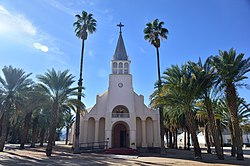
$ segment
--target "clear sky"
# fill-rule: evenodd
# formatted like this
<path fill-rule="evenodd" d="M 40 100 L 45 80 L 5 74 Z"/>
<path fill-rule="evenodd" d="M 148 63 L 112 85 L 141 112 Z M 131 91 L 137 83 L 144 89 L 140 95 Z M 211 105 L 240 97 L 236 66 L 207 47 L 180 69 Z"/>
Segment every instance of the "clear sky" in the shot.
<path fill-rule="evenodd" d="M 33 1 L 21 0 L 0 0 L 0 66 L 1 70 L 6 65 L 11 65 L 15 67 L 22 68 L 28 73 L 32 72 L 34 80 L 37 74 L 42 74 L 53 67 L 57 70 L 62 70 L 69 69 L 72 74 L 76 76 L 76 80 L 78 80 L 79 74 L 79 65 L 81 46 L 81 41 L 75 36 L 73 24 L 76 21 L 75 14 L 80 14 L 82 10 L 92 13 L 97 21 L 97 31 L 93 35 L 89 35 L 88 39 L 85 43 L 84 62 L 84 85 L 86 88 L 84 101 L 86 106 L 89 107 L 95 104 L 96 94 L 102 94 L 108 87 L 108 77 L 110 73 L 110 61 L 114 53 L 120 29 L 116 26 L 120 21 L 125 25 L 122 31 L 126 49 L 131 61 L 131 72 L 133 76 L 134 91 L 145 96 L 145 103 L 149 104 L 149 95 L 154 91 L 154 84 L 157 79 L 156 52 L 154 47 L 144 40 L 143 30 L 147 22 L 150 22 L 156 18 L 165 22 L 164 27 L 169 30 L 168 40 L 163 41 L 160 48 L 161 68 L 162 71 L 174 64 L 183 64 L 189 60 L 197 62 L 199 57 L 204 61 L 209 55 L 217 55 L 219 49 L 228 51 L 232 47 L 236 48 L 237 53 L 245 53 L 245 57 L 250 57 L 250 0 L 157 0 L 153 1 L 147 0 L 125 0 L 121 1 L 115 0 L 37 0 Z M 249 104 L 250 100 L 249 89 L 240 90 L 240 95 L 246 98 Z M 244 82 L 250 84 L 249 78 Z"/>

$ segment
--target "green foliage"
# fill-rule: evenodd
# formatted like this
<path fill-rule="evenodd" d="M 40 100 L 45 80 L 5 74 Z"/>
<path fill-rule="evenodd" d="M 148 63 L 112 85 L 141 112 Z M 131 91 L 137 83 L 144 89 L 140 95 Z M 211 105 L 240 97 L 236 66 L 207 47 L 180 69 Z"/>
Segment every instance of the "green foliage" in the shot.
<path fill-rule="evenodd" d="M 76 20 L 78 21 L 74 22 L 73 27 L 74 25 L 75 29 L 76 36 L 84 40 L 88 39 L 87 38 L 87 33 L 89 32 L 91 34 L 95 32 L 96 30 L 96 21 L 93 17 L 93 14 L 89 14 L 85 11 L 82 11 L 82 15 L 78 15 L 78 14 L 74 16 L 78 19 Z"/>
<path fill-rule="evenodd" d="M 67 128 L 71 128 L 74 122 L 75 118 L 71 113 L 70 111 L 67 111 L 63 114 L 65 114 L 64 117 L 65 127 Z"/>
<path fill-rule="evenodd" d="M 165 22 L 159 22 L 158 18 L 157 20 L 156 18 L 151 24 L 150 22 L 146 24 L 146 28 L 144 30 L 144 39 L 149 41 L 149 42 L 157 48 L 161 47 L 160 46 L 160 39 L 167 39 L 168 31 L 167 29 L 163 27 L 164 23 Z"/>
<path fill-rule="evenodd" d="M 32 73 L 26 74 L 23 69 L 17 68 L 10 66 L 5 66 L 2 70 L 3 72 L 3 76 L 0 76 L 0 119 L 4 116 L 8 117 L 6 122 L 0 121 L 0 129 L 4 125 L 8 125 L 9 130 L 9 134 L 8 138 L 13 142 L 17 142 L 18 136 L 22 136 L 23 132 L 23 126 L 25 119 L 26 114 L 31 113 L 33 119 L 38 119 L 37 123 L 38 129 L 38 133 L 43 129 L 48 130 L 51 123 L 51 106 L 56 100 L 59 104 L 58 111 L 58 131 L 60 131 L 65 125 L 67 119 L 63 116 L 67 116 L 66 112 L 75 111 L 78 105 L 81 110 L 83 114 L 85 110 L 84 104 L 76 99 L 71 98 L 71 96 L 77 96 L 77 92 L 78 88 L 73 88 L 69 87 L 74 83 L 74 77 L 70 74 L 68 70 L 62 71 L 64 72 L 59 71 L 57 72 L 53 69 L 42 75 L 37 76 L 40 82 L 36 84 L 29 78 Z M 30 124 L 29 128 L 31 129 L 32 125 Z M 30 129 L 27 134 L 30 135 Z M 28 140 L 30 139 L 30 136 L 27 136 Z M 3 131 L 1 130 L 0 136 Z M 82 94 L 83 98 L 85 96 Z"/>
<path fill-rule="evenodd" d="M 229 125 L 231 122 L 231 118 L 225 98 L 222 98 L 216 103 L 215 110 L 218 114 L 217 118 L 222 122 L 225 127 Z M 242 98 L 237 98 L 238 100 L 237 99 L 238 113 L 237 111 L 239 121 L 242 128 L 243 128 L 244 125 L 249 123 L 250 113 L 250 103 L 247 104 L 245 100 Z"/>
<path fill-rule="evenodd" d="M 217 74 L 217 83 L 221 85 L 223 87 L 225 87 L 227 83 L 232 83 L 236 85 L 244 86 L 248 86 L 246 84 L 242 84 L 241 81 L 247 78 L 247 77 L 244 75 L 250 71 L 250 58 L 248 58 L 244 59 L 244 55 L 245 54 L 241 53 L 238 55 L 236 55 L 236 49 L 235 51 L 232 47 L 229 51 L 230 52 L 219 50 L 219 55 L 213 56 L 210 57 L 211 61 L 211 64 L 215 67 Z"/>
<path fill-rule="evenodd" d="M 10 111 L 10 110 L 14 111 L 20 108 L 21 103 L 23 102 L 23 98 L 22 98 L 24 94 L 27 90 L 33 83 L 31 79 L 27 78 L 32 74 L 25 74 L 24 70 L 19 68 L 14 68 L 11 66 L 7 67 L 6 65 L 2 70 L 4 78 L 0 76 L 0 91 L 1 97 L 2 103 L 1 101 L 2 107 L 2 112 L 3 110 Z"/>

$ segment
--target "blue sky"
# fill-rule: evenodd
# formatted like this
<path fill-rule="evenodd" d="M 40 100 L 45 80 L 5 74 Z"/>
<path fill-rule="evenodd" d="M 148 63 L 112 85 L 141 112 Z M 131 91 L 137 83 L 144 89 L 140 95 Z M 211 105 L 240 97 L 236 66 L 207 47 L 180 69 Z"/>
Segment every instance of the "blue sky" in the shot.
<path fill-rule="evenodd" d="M 125 26 L 123 29 L 123 37 L 126 49 L 131 61 L 131 72 L 133 76 L 134 91 L 145 96 L 145 104 L 149 103 L 149 95 L 153 92 L 154 84 L 157 79 L 156 60 L 156 52 L 154 47 L 144 40 L 143 35 L 143 30 L 147 22 L 150 22 L 156 18 L 165 22 L 165 26 L 169 31 L 168 40 L 162 41 L 160 51 L 162 71 L 173 64 L 184 64 L 187 60 L 198 61 L 199 56 L 204 61 L 209 55 L 217 55 L 219 49 L 224 50 L 228 50 L 232 47 L 236 48 L 237 53 L 245 53 L 245 57 L 250 57 L 250 0 L 158 0 L 154 1 L 144 0 L 128 0 L 124 1 L 110 0 L 38 0 L 34 1 L 14 0 L 0 0 L 0 67 L 1 69 L 6 65 L 22 68 L 28 73 L 32 72 L 34 80 L 37 74 L 42 74 L 53 67 L 57 70 L 61 70 L 70 69 L 70 71 L 78 80 L 79 70 L 79 63 L 81 47 L 81 41 L 74 35 L 74 28 L 72 25 L 75 20 L 75 14 L 80 14 L 82 10 L 92 13 L 97 21 L 97 32 L 89 36 L 85 44 L 84 69 L 85 103 L 88 108 L 95 104 L 96 94 L 102 94 L 108 87 L 108 77 L 110 73 L 110 61 L 114 53 L 119 33 L 119 29 L 116 25 L 121 21 Z M 246 98 L 249 104 L 250 100 L 249 90 L 244 89 L 240 91 L 240 95 Z M 249 78 L 244 82 L 250 84 Z"/>

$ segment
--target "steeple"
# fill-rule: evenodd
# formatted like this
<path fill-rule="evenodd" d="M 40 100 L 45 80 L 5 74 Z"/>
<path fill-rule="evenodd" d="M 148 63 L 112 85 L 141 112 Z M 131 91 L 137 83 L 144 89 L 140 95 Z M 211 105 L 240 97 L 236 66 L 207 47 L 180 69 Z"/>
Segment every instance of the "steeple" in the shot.
<path fill-rule="evenodd" d="M 124 25 L 121 24 L 121 21 L 120 24 L 116 25 L 120 28 L 119 36 L 116 48 L 115 53 L 113 56 L 112 62 L 112 74 L 126 75 L 130 73 L 130 60 L 128 58 L 125 47 L 124 42 L 122 37 L 122 33 L 121 29 Z"/>
<path fill-rule="evenodd" d="M 121 21 L 120 24 L 116 25 L 120 27 L 119 37 L 118 40 L 114 56 L 113 55 L 113 60 L 128 60 L 128 58 L 125 47 L 124 42 L 122 37 L 122 33 L 121 29 L 124 25 L 121 24 Z"/>

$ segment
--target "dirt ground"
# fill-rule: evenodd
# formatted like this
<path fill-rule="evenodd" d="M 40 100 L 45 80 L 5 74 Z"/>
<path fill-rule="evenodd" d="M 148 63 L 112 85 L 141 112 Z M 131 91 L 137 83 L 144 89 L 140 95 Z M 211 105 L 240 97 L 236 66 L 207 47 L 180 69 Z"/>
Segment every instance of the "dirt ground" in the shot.
<path fill-rule="evenodd" d="M 207 154 L 203 150 L 202 159 L 196 160 L 194 158 L 193 152 L 184 150 L 168 149 L 166 151 L 166 155 L 144 153 L 137 156 L 121 155 L 117 155 L 97 153 L 91 153 L 73 154 L 70 146 L 61 144 L 57 144 L 53 149 L 53 153 L 51 157 L 46 157 L 45 152 L 45 147 L 29 148 L 28 146 L 23 150 L 19 150 L 17 145 L 7 145 L 5 151 L 0 153 L 0 165 L 7 165 L 5 166 L 14 165 L 70 165 L 74 166 L 87 165 L 91 166 L 94 165 L 109 165 L 142 166 L 147 166 L 154 165 L 158 166 L 179 165 L 193 165 L 195 166 L 202 165 L 250 165 L 250 149 L 244 149 L 245 157 L 245 161 L 239 161 L 234 157 L 230 157 L 229 152 L 230 154 L 230 149 L 225 149 L 225 160 L 218 160 L 215 154 Z"/>

